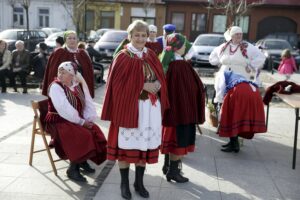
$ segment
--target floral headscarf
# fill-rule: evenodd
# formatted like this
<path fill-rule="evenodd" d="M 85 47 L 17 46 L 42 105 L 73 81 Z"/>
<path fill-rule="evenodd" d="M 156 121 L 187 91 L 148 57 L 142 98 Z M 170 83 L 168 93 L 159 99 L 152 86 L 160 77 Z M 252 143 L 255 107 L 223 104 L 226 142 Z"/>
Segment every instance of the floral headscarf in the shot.
<path fill-rule="evenodd" d="M 174 33 L 167 36 L 167 45 L 162 54 L 160 59 L 163 66 L 163 67 L 165 74 L 168 69 L 168 64 L 174 60 L 174 53 L 178 50 L 184 45 L 186 46 L 186 48 L 183 56 L 188 52 L 192 45 L 191 44 L 186 38 L 185 36 L 179 33 Z"/>

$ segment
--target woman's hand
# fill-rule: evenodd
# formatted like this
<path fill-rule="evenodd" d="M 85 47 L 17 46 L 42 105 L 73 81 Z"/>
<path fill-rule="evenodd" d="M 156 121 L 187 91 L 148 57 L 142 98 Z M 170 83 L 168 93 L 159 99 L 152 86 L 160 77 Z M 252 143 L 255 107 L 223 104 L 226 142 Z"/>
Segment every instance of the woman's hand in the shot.
<path fill-rule="evenodd" d="M 245 69 L 247 73 L 251 73 L 251 71 L 250 67 L 246 66 Z"/>
<path fill-rule="evenodd" d="M 157 93 L 159 89 L 157 85 L 155 84 L 157 83 L 144 83 L 144 85 L 143 89 L 148 92 L 154 94 L 156 94 Z"/>
<path fill-rule="evenodd" d="M 85 121 L 83 125 L 84 128 L 91 129 L 93 127 L 94 123 L 93 122 Z"/>

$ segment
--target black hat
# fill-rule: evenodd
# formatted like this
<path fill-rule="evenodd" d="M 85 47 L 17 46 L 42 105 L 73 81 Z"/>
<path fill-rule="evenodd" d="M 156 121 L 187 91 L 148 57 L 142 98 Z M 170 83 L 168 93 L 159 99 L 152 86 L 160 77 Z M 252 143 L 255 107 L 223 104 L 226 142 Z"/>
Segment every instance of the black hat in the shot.
<path fill-rule="evenodd" d="M 44 51 L 48 49 L 48 47 L 46 43 L 42 42 L 39 43 L 39 48 Z"/>
<path fill-rule="evenodd" d="M 64 37 L 58 36 L 56 40 L 56 42 L 60 44 L 62 46 L 64 43 L 64 39 L 62 38 Z"/>

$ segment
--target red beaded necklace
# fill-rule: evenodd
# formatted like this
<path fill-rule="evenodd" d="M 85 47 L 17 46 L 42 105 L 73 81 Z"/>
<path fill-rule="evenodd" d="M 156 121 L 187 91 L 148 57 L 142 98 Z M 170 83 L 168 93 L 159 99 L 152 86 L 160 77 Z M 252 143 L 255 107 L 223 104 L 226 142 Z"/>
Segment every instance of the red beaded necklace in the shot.
<path fill-rule="evenodd" d="M 230 47 L 229 50 L 230 55 L 232 55 L 237 51 L 240 46 L 240 44 L 238 45 L 237 46 L 234 50 L 232 50 L 232 46 L 230 44 L 229 47 Z"/>

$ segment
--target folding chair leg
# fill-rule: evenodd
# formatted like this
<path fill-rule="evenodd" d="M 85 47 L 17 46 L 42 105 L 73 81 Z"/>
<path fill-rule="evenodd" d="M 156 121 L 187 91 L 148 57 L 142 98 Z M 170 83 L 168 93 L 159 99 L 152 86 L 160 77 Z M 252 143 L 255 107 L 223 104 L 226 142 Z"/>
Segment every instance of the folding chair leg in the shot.
<path fill-rule="evenodd" d="M 37 121 L 35 117 L 33 123 L 32 135 L 31 146 L 30 150 L 29 165 L 32 166 L 33 157 L 34 145 L 35 141 L 35 137 L 36 133 L 35 135 L 36 125 Z"/>
<path fill-rule="evenodd" d="M 55 175 L 57 176 L 57 170 L 55 165 L 54 162 L 52 155 L 50 151 L 50 149 L 47 142 L 46 137 L 43 133 L 42 136 L 46 149 L 48 156 L 50 160 L 51 165 L 53 169 Z"/>

